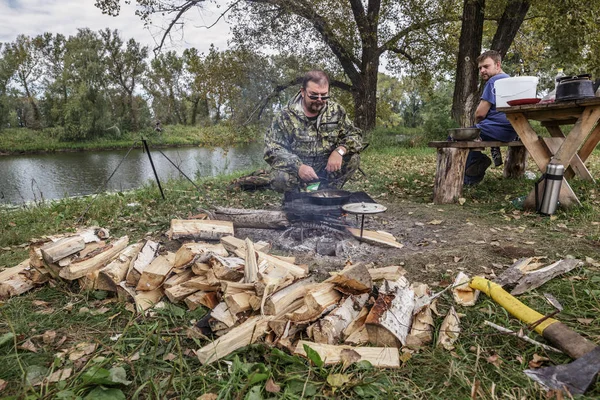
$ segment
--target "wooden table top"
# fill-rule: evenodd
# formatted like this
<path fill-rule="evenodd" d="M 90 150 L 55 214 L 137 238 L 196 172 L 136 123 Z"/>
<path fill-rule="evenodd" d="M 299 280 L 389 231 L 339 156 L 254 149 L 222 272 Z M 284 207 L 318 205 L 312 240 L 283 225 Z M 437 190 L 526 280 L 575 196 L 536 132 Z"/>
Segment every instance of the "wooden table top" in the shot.
<path fill-rule="evenodd" d="M 510 114 L 522 113 L 528 119 L 546 122 L 552 122 L 562 124 L 574 124 L 583 111 L 585 107 L 600 105 L 600 97 L 594 97 L 585 99 L 570 101 L 547 103 L 539 104 L 541 103 L 508 107 L 501 107 L 497 108 L 498 111 Z"/>

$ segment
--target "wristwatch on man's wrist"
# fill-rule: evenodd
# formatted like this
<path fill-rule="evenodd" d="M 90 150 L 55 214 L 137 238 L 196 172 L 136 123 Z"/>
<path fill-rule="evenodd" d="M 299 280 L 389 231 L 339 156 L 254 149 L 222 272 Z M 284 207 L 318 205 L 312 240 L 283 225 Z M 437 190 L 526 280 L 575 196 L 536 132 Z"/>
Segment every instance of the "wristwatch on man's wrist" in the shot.
<path fill-rule="evenodd" d="M 346 149 L 343 147 L 338 147 L 335 151 L 343 157 L 346 153 Z"/>

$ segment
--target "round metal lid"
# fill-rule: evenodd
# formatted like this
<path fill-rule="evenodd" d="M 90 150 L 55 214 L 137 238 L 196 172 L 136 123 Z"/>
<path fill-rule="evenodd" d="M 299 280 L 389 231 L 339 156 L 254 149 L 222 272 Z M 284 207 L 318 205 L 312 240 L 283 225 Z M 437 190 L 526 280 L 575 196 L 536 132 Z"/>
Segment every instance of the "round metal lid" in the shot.
<path fill-rule="evenodd" d="M 366 203 L 362 202 L 360 203 L 349 203 L 342 206 L 342 209 L 347 212 L 353 214 L 372 214 L 381 213 L 387 210 L 387 207 L 380 204 L 374 203 Z"/>

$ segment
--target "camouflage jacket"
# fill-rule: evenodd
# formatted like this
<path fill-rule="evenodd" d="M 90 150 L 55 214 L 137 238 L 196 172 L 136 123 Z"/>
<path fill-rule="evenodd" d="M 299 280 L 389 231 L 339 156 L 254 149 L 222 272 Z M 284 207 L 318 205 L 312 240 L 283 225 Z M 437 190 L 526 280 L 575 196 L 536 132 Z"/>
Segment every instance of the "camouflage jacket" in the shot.
<path fill-rule="evenodd" d="M 343 107 L 329 100 L 319 114 L 316 120 L 310 120 L 303 111 L 302 98 L 299 91 L 296 96 L 290 100 L 286 107 L 275 117 L 265 137 L 265 144 L 264 159 L 272 168 L 282 170 L 291 173 L 297 173 L 300 166 L 306 164 L 314 167 L 326 161 L 331 153 L 339 146 L 345 146 L 349 155 L 362 151 L 362 132 L 351 123 Z"/>

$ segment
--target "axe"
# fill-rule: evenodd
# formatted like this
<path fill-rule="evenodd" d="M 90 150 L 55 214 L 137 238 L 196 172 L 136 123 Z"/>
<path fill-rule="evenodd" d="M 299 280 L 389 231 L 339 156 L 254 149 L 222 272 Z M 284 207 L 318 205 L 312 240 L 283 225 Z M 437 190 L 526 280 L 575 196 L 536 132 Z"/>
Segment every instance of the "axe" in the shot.
<path fill-rule="evenodd" d="M 548 389 L 562 389 L 567 388 L 571 394 L 584 394 L 594 383 L 597 375 L 600 371 L 600 347 L 569 328 L 554 318 L 548 318 L 528 307 L 507 292 L 499 285 L 480 277 L 474 277 L 469 284 L 471 288 L 479 290 L 484 293 L 518 319 L 529 325 L 536 324 L 534 330 L 540 334 L 555 346 L 576 360 L 568 364 L 524 371 L 526 375 L 538 382 Z"/>

